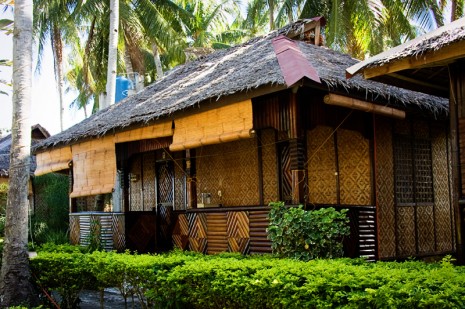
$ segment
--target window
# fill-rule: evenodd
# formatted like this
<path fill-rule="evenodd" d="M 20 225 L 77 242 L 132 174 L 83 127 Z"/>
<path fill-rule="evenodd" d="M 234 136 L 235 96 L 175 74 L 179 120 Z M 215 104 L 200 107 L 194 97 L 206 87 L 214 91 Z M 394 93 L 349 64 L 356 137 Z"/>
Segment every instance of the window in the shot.
<path fill-rule="evenodd" d="M 394 147 L 395 185 L 395 197 L 397 205 L 408 204 L 430 204 L 434 202 L 432 168 L 431 143 L 428 138 L 419 138 L 408 135 L 394 134 Z"/>

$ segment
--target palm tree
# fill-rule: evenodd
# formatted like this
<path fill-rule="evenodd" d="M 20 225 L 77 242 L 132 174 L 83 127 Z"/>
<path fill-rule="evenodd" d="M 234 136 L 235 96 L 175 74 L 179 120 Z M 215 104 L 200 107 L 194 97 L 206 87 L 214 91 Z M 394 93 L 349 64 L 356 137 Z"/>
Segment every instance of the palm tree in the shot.
<path fill-rule="evenodd" d="M 117 47 L 118 43 L 119 21 L 119 0 L 110 0 L 110 4 L 109 11 L 110 9 L 109 28 L 109 39 L 108 54 L 107 71 L 106 94 L 106 99 L 104 100 L 104 104 L 102 104 L 101 109 L 109 106 L 115 102 L 116 81 L 117 69 L 117 57 L 118 51 Z"/>
<path fill-rule="evenodd" d="M 60 122 L 60 128 L 63 132 L 63 124 L 64 102 L 63 94 L 64 88 L 64 71 L 63 67 L 64 63 L 63 54 L 65 44 L 72 45 L 79 43 L 76 27 L 71 17 L 75 8 L 79 5 L 73 0 L 69 1 L 51 0 L 35 0 L 34 21 L 34 29 L 35 35 L 38 39 L 38 58 L 37 69 L 40 70 L 41 64 L 41 57 L 47 40 L 50 40 L 53 54 L 54 68 L 59 98 Z"/>
<path fill-rule="evenodd" d="M 16 0 L 14 14 L 13 63 L 13 110 L 12 143 L 10 158 L 10 173 L 6 216 L 5 235 L 0 280 L 1 307 L 7 307 L 26 304 L 32 307 L 38 303 L 30 280 L 31 276 L 29 264 L 27 244 L 28 226 L 28 212 L 29 206 L 28 197 L 28 184 L 30 168 L 31 127 L 29 121 L 29 113 L 31 101 L 32 79 L 33 4 L 31 0 Z"/>

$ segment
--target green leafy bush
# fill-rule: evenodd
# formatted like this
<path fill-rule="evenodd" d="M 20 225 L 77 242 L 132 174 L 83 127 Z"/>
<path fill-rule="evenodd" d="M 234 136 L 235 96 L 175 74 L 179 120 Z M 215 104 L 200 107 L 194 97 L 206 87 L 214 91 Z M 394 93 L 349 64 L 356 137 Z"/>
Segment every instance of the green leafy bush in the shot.
<path fill-rule="evenodd" d="M 67 301 L 61 308 L 77 302 L 77 293 L 84 288 L 102 289 L 108 287 L 117 287 L 125 298 L 132 295 L 139 297 L 143 307 L 171 308 L 387 308 L 465 308 L 465 267 L 454 267 L 447 258 L 440 263 L 428 264 L 416 261 L 368 263 L 361 259 L 341 259 L 327 260 L 317 259 L 307 262 L 290 259 L 281 259 L 271 256 L 241 256 L 233 254 L 223 254 L 219 256 L 205 256 L 200 254 L 176 252 L 160 255 L 135 255 L 96 251 L 90 254 L 83 254 L 68 246 L 62 246 L 66 253 L 39 251 L 38 257 L 31 260 L 32 269 L 42 287 L 59 292 Z"/>
<path fill-rule="evenodd" d="M 5 214 L 7 201 L 8 185 L 7 183 L 0 183 L 0 237 L 4 237 L 5 221 Z"/>
<path fill-rule="evenodd" d="M 35 190 L 35 210 L 32 219 L 32 240 L 40 244 L 48 242 L 55 242 L 59 243 L 69 241 L 65 235 L 69 224 L 69 199 L 68 195 L 69 189 L 69 181 L 68 176 L 54 173 L 50 173 L 42 176 L 34 177 L 33 182 Z"/>
<path fill-rule="evenodd" d="M 329 258 L 342 257 L 343 253 L 343 248 L 342 241 L 343 237 L 350 234 L 350 229 L 348 224 L 349 220 L 346 214 L 347 210 L 336 211 L 334 208 L 323 208 L 319 210 L 307 211 L 303 210 L 302 206 L 296 207 L 286 208 L 282 202 L 270 203 L 271 209 L 269 216 L 270 223 L 267 230 L 269 239 L 271 240 L 273 253 L 277 254 L 281 257 L 287 257 L 306 261 L 317 258 Z"/>

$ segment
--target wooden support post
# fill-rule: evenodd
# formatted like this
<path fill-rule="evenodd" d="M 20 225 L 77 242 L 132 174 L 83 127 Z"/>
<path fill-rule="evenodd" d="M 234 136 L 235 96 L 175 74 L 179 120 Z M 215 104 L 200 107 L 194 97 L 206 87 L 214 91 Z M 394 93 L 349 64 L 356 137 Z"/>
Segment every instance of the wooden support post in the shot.
<path fill-rule="evenodd" d="M 187 177 L 186 182 L 187 182 L 186 186 L 187 194 L 187 208 L 197 208 L 197 201 L 196 178 L 196 168 L 195 149 L 186 149 L 186 169 Z"/>
<path fill-rule="evenodd" d="M 306 194 L 305 192 L 306 172 L 304 169 L 305 157 L 305 147 L 303 129 L 302 131 L 297 95 L 298 87 L 294 87 L 290 95 L 289 109 L 290 113 L 290 120 L 289 124 L 290 128 L 290 136 L 291 140 L 289 141 L 291 164 L 292 186 L 292 203 L 297 204 L 304 203 Z"/>
<path fill-rule="evenodd" d="M 465 264 L 463 241 L 464 232 L 462 227 L 463 215 L 459 201 L 462 194 L 462 186 L 460 158 L 461 158 L 460 149 L 460 140 L 462 133 L 465 140 L 465 132 L 459 132 L 459 117 L 465 117 L 463 111 L 465 108 L 465 98 L 462 94 L 465 90 L 465 76 L 462 70 L 465 67 L 464 62 L 458 62 L 449 68 L 451 72 L 450 89 L 450 100 L 449 104 L 450 114 L 451 151 L 452 171 L 452 205 L 455 217 L 456 241 L 456 246 L 457 262 L 461 265 Z"/>

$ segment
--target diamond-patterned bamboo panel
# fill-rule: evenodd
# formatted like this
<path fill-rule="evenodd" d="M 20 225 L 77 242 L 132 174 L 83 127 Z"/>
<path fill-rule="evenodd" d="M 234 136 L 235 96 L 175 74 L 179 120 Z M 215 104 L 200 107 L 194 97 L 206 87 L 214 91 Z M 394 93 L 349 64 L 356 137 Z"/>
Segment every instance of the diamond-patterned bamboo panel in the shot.
<path fill-rule="evenodd" d="M 280 152 L 281 186 L 281 200 L 287 203 L 292 203 L 292 180 L 291 163 L 291 159 L 290 148 L 289 143 L 282 143 L 279 148 L 280 148 Z"/>
<path fill-rule="evenodd" d="M 158 243 L 157 248 L 167 250 L 172 249 L 172 231 L 174 222 L 173 221 L 173 208 L 170 206 L 159 205 L 157 208 L 157 215 L 158 233 L 157 237 Z"/>
<path fill-rule="evenodd" d="M 129 181 L 130 201 L 130 211 L 143 211 L 142 188 L 142 181 Z M 136 154 L 133 158 L 132 163 L 130 169 L 130 174 L 141 176 L 141 156 Z"/>
<path fill-rule="evenodd" d="M 258 171 L 257 140 L 254 138 L 232 142 L 219 144 L 215 145 L 205 146 L 197 150 L 197 199 L 200 203 L 201 199 L 200 193 L 211 193 L 211 204 L 221 204 L 227 206 L 246 206 L 259 204 Z M 221 190 L 221 197 L 217 194 Z"/>
<path fill-rule="evenodd" d="M 438 252 L 449 252 L 453 250 L 453 238 L 451 222 L 455 222 L 452 219 L 452 211 L 449 188 L 449 170 L 448 161 L 446 128 L 442 126 L 432 126 L 432 151 L 433 171 L 435 210 L 436 242 L 436 248 Z"/>
<path fill-rule="evenodd" d="M 147 152 L 149 153 L 144 153 L 142 158 L 143 178 L 143 210 L 147 211 L 151 211 L 156 205 L 155 177 L 155 152 Z"/>
<path fill-rule="evenodd" d="M 239 252 L 243 254 L 247 254 L 249 250 L 250 233 L 249 232 L 249 218 L 247 212 L 242 211 L 240 212 L 228 212 L 227 217 L 227 227 L 228 247 L 230 252 Z"/>
<path fill-rule="evenodd" d="M 80 231 L 79 216 L 75 215 L 70 215 L 69 218 L 70 238 L 70 243 L 73 245 L 78 245 L 79 243 L 80 235 Z"/>
<path fill-rule="evenodd" d="M 182 168 L 182 161 L 180 160 L 176 160 L 174 165 L 175 179 L 175 190 L 174 209 L 177 210 L 182 210 L 186 209 L 186 181 L 185 174 Z"/>
<path fill-rule="evenodd" d="M 162 203 L 173 204 L 174 200 L 174 191 L 173 193 L 174 185 L 174 171 L 173 162 L 168 161 L 158 164 L 157 169 L 157 181 L 158 197 L 157 201 L 159 204 Z"/>
<path fill-rule="evenodd" d="M 371 174 L 370 161 L 369 140 L 364 138 L 362 134 L 356 131 L 344 130 L 340 129 L 337 133 L 337 139 L 339 166 L 340 188 L 340 198 L 341 204 L 348 205 L 371 205 Z"/>
<path fill-rule="evenodd" d="M 311 203 L 322 204 L 336 204 L 337 200 L 336 183 L 336 173 L 334 141 L 333 137 L 331 136 L 333 129 L 329 127 L 319 126 L 308 132 L 307 137 L 307 158 L 309 158 L 308 171 L 309 200 Z"/>
<path fill-rule="evenodd" d="M 272 129 L 261 130 L 262 156 L 263 186 L 263 194 L 264 204 L 267 205 L 271 202 L 279 200 L 279 195 L 277 167 L 276 138 L 276 132 Z"/>
<path fill-rule="evenodd" d="M 394 182 L 392 142 L 391 125 L 390 121 L 381 117 L 376 117 L 375 132 L 376 134 L 375 139 L 376 143 L 375 147 L 376 155 L 376 167 L 375 165 L 377 203 L 379 246 L 378 250 L 380 258 L 396 257 L 396 242 L 395 229 L 396 223 L 395 219 L 394 198 Z"/>
<path fill-rule="evenodd" d="M 113 249 L 114 249 L 120 252 L 120 251 L 124 251 L 126 247 L 125 236 L 125 223 L 124 214 L 113 214 L 112 219 L 113 242 Z"/>
<path fill-rule="evenodd" d="M 179 214 L 176 219 L 176 223 L 175 223 L 172 236 L 173 238 L 173 242 L 176 247 L 180 249 L 185 250 L 188 248 L 189 240 L 189 225 L 188 221 L 187 216 L 186 214 Z"/>
<path fill-rule="evenodd" d="M 136 250 L 141 253 L 143 252 L 147 252 L 154 249 L 153 246 L 157 244 L 156 233 L 156 217 L 155 212 L 151 213 L 140 213 L 133 214 L 129 217 L 130 214 L 126 214 L 129 220 L 125 222 L 131 222 L 126 224 L 127 230 L 127 241 L 131 244 L 127 246 L 132 250 Z"/>
<path fill-rule="evenodd" d="M 263 253 L 271 253 L 271 241 L 267 238 L 267 234 L 266 229 L 268 228 L 269 222 L 268 216 L 269 210 L 262 210 L 260 211 L 249 211 L 249 222 L 250 226 L 249 230 L 250 238 L 250 254 Z"/>
<path fill-rule="evenodd" d="M 189 250 L 198 252 L 205 253 L 207 252 L 207 222 L 205 214 L 199 213 L 188 213 L 189 237 Z"/>
<path fill-rule="evenodd" d="M 434 221 L 434 215 L 433 211 L 434 206 L 418 206 L 417 209 L 418 246 L 419 254 L 434 254 L 435 252 Z"/>
<path fill-rule="evenodd" d="M 207 254 L 214 254 L 222 252 L 226 252 L 228 249 L 227 226 L 227 212 L 222 212 L 220 213 L 206 213 L 207 227 L 207 235 L 208 241 Z"/>
<path fill-rule="evenodd" d="M 398 239 L 397 248 L 399 257 L 413 256 L 416 254 L 415 235 L 415 211 L 414 207 L 397 207 L 397 219 Z"/>

